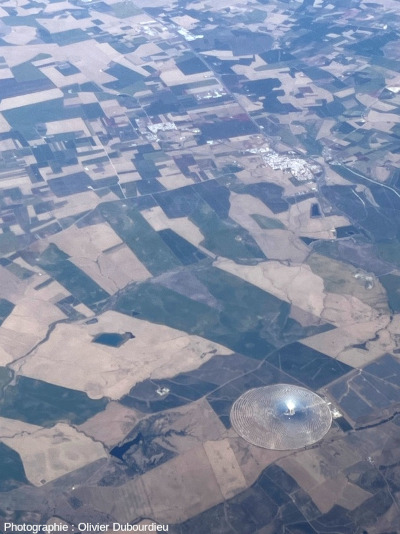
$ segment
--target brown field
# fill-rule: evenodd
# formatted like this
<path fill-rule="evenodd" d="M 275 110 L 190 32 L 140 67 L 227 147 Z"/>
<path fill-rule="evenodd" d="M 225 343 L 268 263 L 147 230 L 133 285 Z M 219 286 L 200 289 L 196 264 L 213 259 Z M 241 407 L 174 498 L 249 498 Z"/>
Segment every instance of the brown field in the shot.
<path fill-rule="evenodd" d="M 264 262 L 254 266 L 239 265 L 230 260 L 222 259 L 213 262 L 215 266 L 239 277 L 287 302 L 288 302 L 315 316 L 321 316 L 324 310 L 324 303 L 325 295 L 322 279 L 314 274 L 308 266 L 303 264 L 288 266 L 275 261 Z"/>
<path fill-rule="evenodd" d="M 23 463 L 26 475 L 30 482 L 36 486 L 40 486 L 65 474 L 80 468 L 98 459 L 108 457 L 101 443 L 93 441 L 82 433 L 78 433 L 75 429 L 64 423 L 59 423 L 50 429 L 41 428 L 30 433 L 24 432 L 9 438 L 2 438 L 5 444 L 17 451 L 20 455 Z"/>
<path fill-rule="evenodd" d="M 134 384 L 150 377 L 159 378 L 173 376 L 181 372 L 197 368 L 211 357 L 214 349 L 220 354 L 231 354 L 230 350 L 197 336 L 192 336 L 178 330 L 134 318 L 112 311 L 108 311 L 98 317 L 98 323 L 93 325 L 77 324 L 58 324 L 47 341 L 39 346 L 22 364 L 21 374 L 63 386 L 84 391 L 92 398 L 107 396 L 117 400 L 132 388 Z M 127 341 L 118 348 L 92 343 L 93 336 L 102 332 L 132 332 L 135 338 Z"/>
<path fill-rule="evenodd" d="M 105 410 L 97 414 L 77 427 L 78 431 L 82 432 L 87 436 L 92 437 L 95 441 L 99 441 L 109 447 L 116 446 L 134 426 L 140 417 L 134 410 L 115 402 L 109 402 Z"/>

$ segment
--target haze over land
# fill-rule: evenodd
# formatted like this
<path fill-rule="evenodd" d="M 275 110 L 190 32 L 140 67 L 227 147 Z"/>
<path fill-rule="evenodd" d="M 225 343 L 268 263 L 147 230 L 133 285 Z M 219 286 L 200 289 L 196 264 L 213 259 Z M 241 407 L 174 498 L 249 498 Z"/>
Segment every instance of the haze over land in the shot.
<path fill-rule="evenodd" d="M 136 523 L 146 518 L 167 525 L 173 533 L 394 533 L 400 521 L 398 443 L 400 391 L 400 192 L 399 157 L 400 75 L 398 2 L 347 0 L 189 2 L 89 0 L 54 1 L 12 0 L 0 5 L 0 519 L 23 524 L 63 520 L 71 526 L 78 523 Z M 299 451 L 273 451 L 251 445 L 238 436 L 228 419 L 233 402 L 248 389 L 280 383 L 296 384 L 314 391 L 328 401 L 337 416 L 323 441 Z"/>

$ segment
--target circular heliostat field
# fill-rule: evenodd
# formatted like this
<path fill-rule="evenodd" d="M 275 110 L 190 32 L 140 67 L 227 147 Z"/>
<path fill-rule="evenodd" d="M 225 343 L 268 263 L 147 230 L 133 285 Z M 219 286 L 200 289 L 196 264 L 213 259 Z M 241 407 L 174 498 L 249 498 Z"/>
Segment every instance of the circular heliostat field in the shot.
<path fill-rule="evenodd" d="M 249 390 L 236 400 L 232 407 L 230 415 L 231 423 L 236 432 L 247 441 L 253 444 L 264 448 L 278 450 L 288 450 L 299 449 L 318 441 L 329 431 L 332 421 L 331 410 L 325 401 L 318 395 L 308 389 L 297 386 L 285 384 L 278 384 Z"/>

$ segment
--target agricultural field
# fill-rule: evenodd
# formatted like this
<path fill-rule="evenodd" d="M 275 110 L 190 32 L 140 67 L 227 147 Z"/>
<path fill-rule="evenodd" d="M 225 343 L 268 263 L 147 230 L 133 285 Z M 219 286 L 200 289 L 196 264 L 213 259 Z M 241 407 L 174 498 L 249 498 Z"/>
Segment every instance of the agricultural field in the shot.
<path fill-rule="evenodd" d="M 394 0 L 337 2 L 260 0 L 255 2 L 69 0 L 3 2 L 0 7 L 0 528 L 5 521 L 43 525 L 62 521 L 71 534 L 78 523 L 100 524 L 158 522 L 177 534 L 358 533 L 379 534 L 397 531 L 400 518 L 398 463 L 400 414 L 400 184 L 399 163 L 400 103 L 399 6 Z M 328 402 L 335 419 L 322 441 L 295 451 L 277 451 L 251 445 L 237 434 L 230 421 L 231 406 L 247 390 L 282 383 L 308 388 Z"/>

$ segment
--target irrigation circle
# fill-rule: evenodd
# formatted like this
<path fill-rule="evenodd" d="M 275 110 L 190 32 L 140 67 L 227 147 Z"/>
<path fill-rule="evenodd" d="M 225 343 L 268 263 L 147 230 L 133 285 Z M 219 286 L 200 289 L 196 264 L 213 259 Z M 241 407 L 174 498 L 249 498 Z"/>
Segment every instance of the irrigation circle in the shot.
<path fill-rule="evenodd" d="M 278 450 L 290 450 L 299 449 L 317 442 L 327 433 L 331 426 L 332 418 L 331 410 L 325 401 L 317 394 L 305 388 L 287 384 L 278 384 L 249 390 L 236 400 L 232 407 L 230 415 L 232 426 L 240 436 L 250 443 L 264 448 Z"/>

